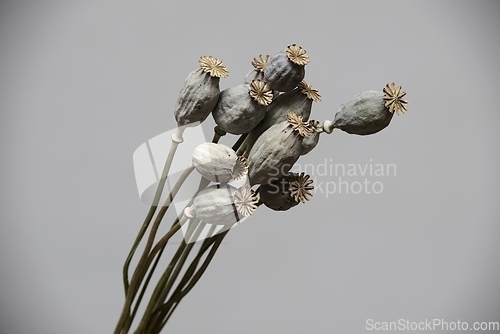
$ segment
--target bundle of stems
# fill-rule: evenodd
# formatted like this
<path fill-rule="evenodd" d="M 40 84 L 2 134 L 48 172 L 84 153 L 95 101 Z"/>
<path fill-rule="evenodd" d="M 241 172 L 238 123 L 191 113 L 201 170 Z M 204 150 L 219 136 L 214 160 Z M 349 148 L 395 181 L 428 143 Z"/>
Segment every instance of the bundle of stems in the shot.
<path fill-rule="evenodd" d="M 187 223 L 187 228 L 178 248 L 160 277 L 151 293 L 143 314 L 134 333 L 151 334 L 160 333 L 181 301 L 194 287 L 209 265 L 229 230 L 218 233 L 216 225 L 209 225 L 208 233 L 203 241 L 197 242 L 200 234 L 207 225 L 198 219 L 183 213 L 176 218 L 167 233 L 157 240 L 156 235 L 166 213 L 171 206 L 176 195 L 194 168 L 191 163 L 183 172 L 172 188 L 165 202 L 159 207 L 160 201 L 177 146 L 182 142 L 182 128 L 172 138 L 172 144 L 151 206 L 123 266 L 123 281 L 125 293 L 125 300 L 121 314 L 114 333 L 119 334 L 129 333 L 147 292 L 162 256 L 170 239 L 181 230 L 181 226 Z M 129 279 L 130 266 L 139 246 L 149 229 L 149 233 L 143 251 L 132 274 Z M 241 135 L 232 148 L 240 153 L 245 147 L 245 135 Z M 198 188 L 197 193 L 209 186 L 210 181 L 201 177 Z M 223 133 L 216 128 L 211 142 L 217 144 Z M 187 266 L 186 264 L 190 254 L 197 245 L 198 251 Z M 183 270 L 183 275 L 179 280 L 179 275 Z"/>

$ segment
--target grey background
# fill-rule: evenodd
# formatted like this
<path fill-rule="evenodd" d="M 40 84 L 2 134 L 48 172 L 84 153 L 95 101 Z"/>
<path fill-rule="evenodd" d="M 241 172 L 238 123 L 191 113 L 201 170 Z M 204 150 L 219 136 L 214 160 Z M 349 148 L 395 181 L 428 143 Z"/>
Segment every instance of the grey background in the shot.
<path fill-rule="evenodd" d="M 312 201 L 281 214 L 262 208 L 249 220 L 231 232 L 204 277 L 174 313 L 168 333 L 365 333 L 365 320 L 383 321 L 441 319 L 448 321 L 500 321 L 500 296 L 499 151 L 499 3 L 495 1 L 260 1 L 214 1 L 182 1 L 3 1 L 0 5 L 0 76 L 1 146 L 0 317 L 0 333 L 111 333 L 123 303 L 121 265 L 148 208 L 137 197 L 131 154 L 141 143 L 175 126 L 172 110 L 185 76 L 197 67 L 198 56 L 210 54 L 223 60 L 232 74 L 220 83 L 223 89 L 240 83 L 249 69 L 251 59 L 259 54 L 274 54 L 293 42 L 307 49 L 312 59 L 306 70 L 306 79 L 322 92 L 323 101 L 314 105 L 313 119 L 331 119 L 339 105 L 360 91 L 381 88 L 393 80 L 408 92 L 409 110 L 376 136 L 358 137 L 338 131 L 322 137 L 318 147 L 299 163 L 317 163 L 331 158 L 334 163 L 396 163 L 398 175 L 381 178 L 385 190 L 379 195 L 357 194 L 315 195 Z M 336 176 L 317 176 L 315 182 L 327 182 Z"/>

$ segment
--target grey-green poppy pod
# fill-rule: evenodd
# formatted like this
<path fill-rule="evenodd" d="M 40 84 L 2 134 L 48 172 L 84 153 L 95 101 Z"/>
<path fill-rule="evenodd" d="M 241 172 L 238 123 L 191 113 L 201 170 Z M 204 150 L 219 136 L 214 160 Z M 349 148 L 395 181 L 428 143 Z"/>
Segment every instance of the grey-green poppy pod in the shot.
<path fill-rule="evenodd" d="M 243 134 L 248 132 L 256 126 L 264 118 L 266 111 L 266 107 L 273 99 L 272 91 L 266 83 L 257 79 L 253 79 L 250 84 L 243 84 L 223 90 L 220 95 L 212 114 L 215 121 L 220 128 L 225 131 L 232 134 Z"/>
<path fill-rule="evenodd" d="M 228 71 L 221 61 L 215 58 L 208 56 L 202 56 L 200 59 L 200 68 L 190 73 L 186 79 L 178 97 L 174 111 L 175 118 L 179 127 L 188 126 L 195 126 L 204 121 L 212 111 L 216 104 L 220 93 L 219 82 L 221 77 L 225 77 L 229 75 Z"/>
<path fill-rule="evenodd" d="M 256 141 L 248 155 L 249 170 L 248 175 L 251 185 L 258 184 L 267 184 L 273 179 L 278 178 L 286 174 L 293 166 L 300 156 L 303 138 L 311 135 L 312 131 L 309 124 L 302 121 L 302 118 L 291 112 L 289 112 L 287 121 L 272 126 L 261 135 Z"/>
<path fill-rule="evenodd" d="M 299 174 L 295 173 L 289 173 L 277 179 L 272 180 L 269 184 L 263 185 L 259 189 L 260 201 L 269 208 L 276 211 L 285 211 L 301 203 L 304 203 L 312 197 L 312 190 L 314 189 L 313 182 L 310 178 L 310 176 L 303 173 Z"/>
<path fill-rule="evenodd" d="M 405 112 L 407 101 L 402 99 L 407 94 L 401 91 L 401 87 L 393 83 L 385 85 L 384 92 L 374 91 L 366 91 L 356 95 L 348 101 L 341 105 L 335 116 L 333 123 L 326 123 L 325 132 L 331 132 L 335 127 L 351 134 L 364 135 L 368 135 L 376 133 L 382 130 L 389 125 L 392 119 L 394 112 L 401 114 Z"/>
<path fill-rule="evenodd" d="M 305 66 L 309 61 L 309 57 L 307 54 L 306 50 L 295 44 L 291 44 L 283 51 L 271 57 L 264 68 L 264 78 L 268 83 L 272 89 L 282 92 L 286 92 L 295 88 L 305 77 Z"/>

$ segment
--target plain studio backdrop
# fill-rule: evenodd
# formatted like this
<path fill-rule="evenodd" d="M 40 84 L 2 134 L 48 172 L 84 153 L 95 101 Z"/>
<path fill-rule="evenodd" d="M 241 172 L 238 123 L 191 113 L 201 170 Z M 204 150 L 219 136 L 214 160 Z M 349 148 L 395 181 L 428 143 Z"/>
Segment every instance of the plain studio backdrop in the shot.
<path fill-rule="evenodd" d="M 146 141 L 176 126 L 172 111 L 185 77 L 197 68 L 200 55 L 211 55 L 224 61 L 231 75 L 221 81 L 221 90 L 241 83 L 251 67 L 251 60 L 260 54 L 275 54 L 293 42 L 305 47 L 310 56 L 305 79 L 321 92 L 323 100 L 313 105 L 312 119 L 332 119 L 339 106 L 360 91 L 379 90 L 393 80 L 407 91 L 408 112 L 394 117 L 389 127 L 373 136 L 355 136 L 336 130 L 330 135 L 323 134 L 316 149 L 299 160 L 299 165 L 395 165 L 387 175 L 344 175 L 319 168 L 313 176 L 317 186 L 313 199 L 286 212 L 274 212 L 262 206 L 252 217 L 230 232 L 204 276 L 175 312 L 165 332 L 180 333 L 367 333 L 367 322 L 443 320 L 449 322 L 500 322 L 499 112 L 498 103 L 500 88 L 499 3 L 495 1 L 195 1 L 99 1 L 3 1 L 0 5 L 0 76 L 1 148 L 0 313 L 0 334 L 51 333 L 112 333 L 123 304 L 121 266 L 149 207 L 139 200 L 132 160 L 133 151 Z M 358 192 L 357 183 L 377 182 L 377 193 Z M 214 122 L 210 116 L 203 128 L 209 137 Z M 237 136 L 227 136 L 221 142 L 232 144 Z M 337 186 L 344 181 L 355 188 L 347 190 Z M 169 245 L 168 256 L 176 249 Z"/>

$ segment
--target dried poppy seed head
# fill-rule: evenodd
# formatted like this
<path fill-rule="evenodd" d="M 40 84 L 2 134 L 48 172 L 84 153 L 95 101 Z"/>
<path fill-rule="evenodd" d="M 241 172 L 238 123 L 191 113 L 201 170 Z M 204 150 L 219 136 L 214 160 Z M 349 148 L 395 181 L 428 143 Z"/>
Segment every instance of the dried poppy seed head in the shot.
<path fill-rule="evenodd" d="M 201 56 L 199 62 L 200 66 L 203 70 L 204 72 L 209 74 L 213 77 L 219 77 L 217 78 L 226 77 L 230 74 L 229 73 L 226 67 L 221 60 L 218 59 L 211 56 Z"/>
<path fill-rule="evenodd" d="M 396 86 L 393 81 L 390 85 L 388 82 L 383 90 L 384 94 L 383 99 L 385 102 L 385 107 L 389 108 L 389 110 L 392 114 L 394 111 L 399 115 L 403 114 L 406 110 L 406 106 L 405 106 L 408 102 L 402 99 L 406 94 L 406 92 L 401 91 L 401 86 Z"/>
<path fill-rule="evenodd" d="M 257 139 L 248 154 L 249 169 L 248 176 L 251 185 L 260 184 L 267 184 L 274 179 L 279 178 L 289 172 L 300 156 L 301 150 L 301 144 L 304 138 L 297 133 L 292 127 L 288 121 L 285 121 L 272 126 L 261 134 Z"/>
<path fill-rule="evenodd" d="M 213 182 L 227 183 L 234 178 L 234 170 L 236 165 L 242 163 L 237 161 L 239 160 L 233 149 L 223 144 L 207 142 L 199 145 L 194 149 L 192 157 L 192 163 L 195 169 L 205 178 Z M 238 174 L 239 178 L 244 176 L 244 171 L 242 171 Z"/>
<path fill-rule="evenodd" d="M 290 59 L 290 57 L 287 51 L 281 51 L 270 58 L 266 64 L 263 72 L 265 81 L 267 82 L 272 89 L 282 92 L 287 92 L 292 90 L 305 78 L 305 66 L 299 65 Z"/>
<path fill-rule="evenodd" d="M 228 88 L 222 91 L 215 106 L 212 111 L 212 115 L 217 125 L 223 130 L 231 134 L 242 134 L 247 133 L 259 124 L 265 116 L 266 112 L 266 107 L 256 101 L 255 97 L 250 96 L 254 94 L 256 97 L 263 93 L 262 98 L 266 98 L 265 90 L 256 80 L 254 83 L 254 89 L 251 89 L 249 84 L 243 84 L 233 87 Z"/>
<path fill-rule="evenodd" d="M 272 90 L 267 83 L 258 79 L 253 79 L 249 85 L 249 91 L 250 95 L 255 101 L 261 105 L 266 106 L 272 102 L 273 98 L 273 94 Z"/>
<path fill-rule="evenodd" d="M 289 188 L 290 195 L 296 202 L 300 202 L 304 203 L 309 200 L 312 196 L 311 191 L 314 189 L 313 182 L 310 178 L 310 176 L 302 172 L 300 175 L 294 175 L 293 179 L 290 183 Z"/>
<path fill-rule="evenodd" d="M 298 132 L 299 135 L 303 137 L 310 137 L 312 134 L 313 130 L 310 125 L 309 123 L 305 122 L 302 120 L 302 116 L 297 116 L 294 112 L 290 111 L 287 114 L 287 118 L 289 123 L 294 131 Z"/>
<path fill-rule="evenodd" d="M 206 119 L 215 106 L 218 100 L 220 92 L 219 83 L 221 76 L 227 76 L 228 72 L 220 60 L 207 56 L 201 56 L 199 62 L 201 67 L 190 73 L 186 79 L 178 97 L 174 111 L 175 118 L 179 127 L 187 126 L 192 127 L 197 125 Z"/>
<path fill-rule="evenodd" d="M 390 112 L 389 108 L 385 106 L 384 95 L 382 92 L 374 91 L 365 91 L 354 96 L 349 100 L 341 105 L 339 109 L 336 113 L 333 122 L 333 128 L 326 128 L 330 124 L 325 124 L 325 131 L 337 128 L 351 134 L 362 135 L 369 135 L 374 134 L 382 130 L 389 125 L 394 113 Z"/>
<path fill-rule="evenodd" d="M 240 181 L 243 177 L 247 175 L 248 171 L 248 164 L 247 159 L 243 156 L 239 156 L 236 160 L 236 161 L 233 167 L 232 174 L 232 178 L 236 181 Z"/>
<path fill-rule="evenodd" d="M 234 195 L 237 189 L 230 185 L 212 185 L 200 191 L 193 200 L 191 208 L 193 213 L 202 221 L 208 224 L 231 226 L 245 217 L 238 213 L 234 203 Z"/>
<path fill-rule="evenodd" d="M 290 44 L 292 45 L 288 45 L 286 49 L 286 53 L 289 59 L 294 63 L 298 65 L 303 66 L 309 63 L 309 57 L 306 50 L 296 44 Z"/>
<path fill-rule="evenodd" d="M 258 199 L 254 192 L 247 183 L 238 189 L 234 194 L 234 204 L 239 214 L 245 217 L 251 216 L 257 208 Z"/>
<path fill-rule="evenodd" d="M 298 87 L 304 95 L 305 95 L 310 99 L 315 102 L 317 102 L 321 101 L 321 97 L 318 90 L 313 89 L 311 85 L 304 81 L 301 81 L 298 85 Z"/>
<path fill-rule="evenodd" d="M 264 68 L 268 61 L 270 57 L 270 55 L 266 55 L 264 59 L 262 55 L 259 55 L 258 60 L 256 56 L 251 63 L 255 70 L 255 71 L 259 72 L 263 72 L 264 70 Z"/>

